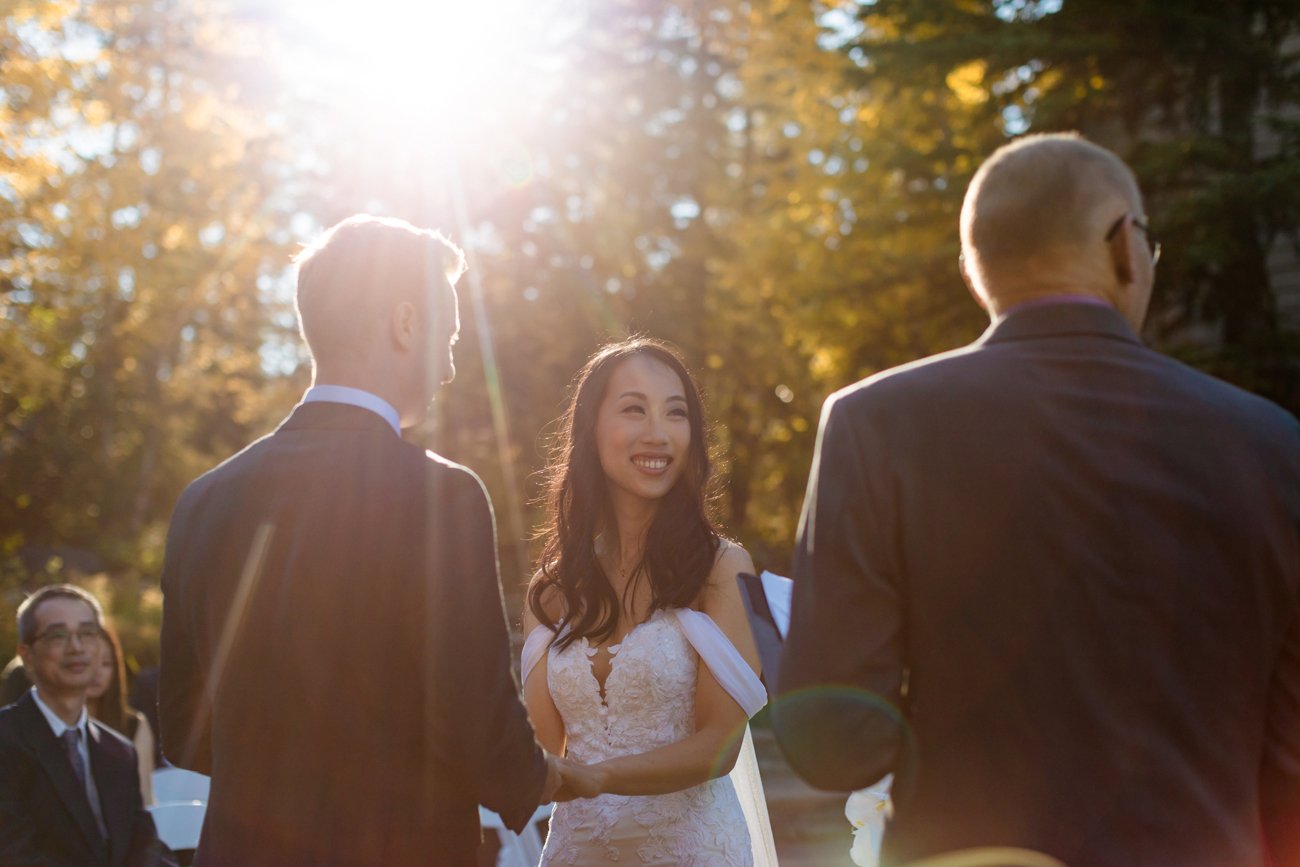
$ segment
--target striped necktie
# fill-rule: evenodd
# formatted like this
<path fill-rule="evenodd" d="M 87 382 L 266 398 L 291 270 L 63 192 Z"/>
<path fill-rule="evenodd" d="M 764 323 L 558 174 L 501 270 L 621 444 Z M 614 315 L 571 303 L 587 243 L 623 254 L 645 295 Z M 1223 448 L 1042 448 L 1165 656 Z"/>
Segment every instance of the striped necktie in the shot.
<path fill-rule="evenodd" d="M 85 793 L 101 837 L 107 839 L 107 830 L 103 819 L 101 806 L 97 790 L 88 772 L 88 768 L 79 748 L 79 744 L 82 733 L 80 728 L 70 728 L 65 730 L 61 737 L 73 770 Z"/>

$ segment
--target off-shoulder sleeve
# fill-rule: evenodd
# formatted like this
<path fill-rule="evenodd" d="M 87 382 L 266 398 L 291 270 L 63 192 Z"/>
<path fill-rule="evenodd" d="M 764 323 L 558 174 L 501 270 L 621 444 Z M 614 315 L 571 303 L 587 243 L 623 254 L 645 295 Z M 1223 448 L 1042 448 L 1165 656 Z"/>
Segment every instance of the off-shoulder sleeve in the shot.
<path fill-rule="evenodd" d="M 748 717 L 752 717 L 767 704 L 767 692 L 758 676 L 720 627 L 705 613 L 689 609 L 673 610 L 685 635 L 719 684 L 745 712 Z"/>
<path fill-rule="evenodd" d="M 708 614 L 690 609 L 673 609 L 686 637 L 719 684 L 751 718 L 767 703 L 767 693 L 760 679 L 725 633 Z M 763 788 L 750 732 L 746 724 L 740 755 L 730 776 L 746 820 L 755 867 L 775 867 L 778 862 Z"/>
<path fill-rule="evenodd" d="M 538 625 L 526 637 L 521 654 L 521 679 L 526 682 L 534 667 L 541 661 L 550 646 L 553 633 L 543 625 Z"/>

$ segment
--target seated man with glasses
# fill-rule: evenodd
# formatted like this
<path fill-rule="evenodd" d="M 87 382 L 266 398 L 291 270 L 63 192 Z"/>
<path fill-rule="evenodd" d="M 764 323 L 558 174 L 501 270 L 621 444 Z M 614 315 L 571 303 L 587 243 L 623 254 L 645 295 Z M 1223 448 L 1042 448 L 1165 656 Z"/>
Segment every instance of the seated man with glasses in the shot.
<path fill-rule="evenodd" d="M 72 585 L 56 585 L 40 589 L 18 606 L 19 655 L 34 686 L 16 702 L 0 710 L 0 864 L 99 865 L 106 867 L 146 867 L 176 863 L 156 836 L 155 826 L 141 800 L 136 757 L 131 742 L 89 718 L 85 707 L 86 694 L 103 651 L 102 611 L 95 597 Z"/>

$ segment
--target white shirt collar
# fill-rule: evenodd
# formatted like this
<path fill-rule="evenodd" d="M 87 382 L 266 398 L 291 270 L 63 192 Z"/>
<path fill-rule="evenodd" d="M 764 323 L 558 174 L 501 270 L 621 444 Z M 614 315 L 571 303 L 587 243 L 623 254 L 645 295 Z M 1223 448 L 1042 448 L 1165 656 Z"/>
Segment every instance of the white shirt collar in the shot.
<path fill-rule="evenodd" d="M 368 391 L 346 386 L 324 384 L 312 385 L 303 396 L 301 403 L 324 402 L 337 403 L 355 406 L 372 412 L 384 419 L 400 438 L 401 434 L 400 417 L 396 409 L 384 399 Z"/>
<path fill-rule="evenodd" d="M 84 740 L 87 734 L 86 730 L 88 717 L 87 709 L 83 705 L 78 722 L 73 726 L 68 725 L 52 710 L 41 699 L 37 689 L 34 685 L 31 689 L 31 694 L 37 706 L 44 716 L 57 738 L 61 738 L 65 731 L 72 728 L 80 729 Z"/>

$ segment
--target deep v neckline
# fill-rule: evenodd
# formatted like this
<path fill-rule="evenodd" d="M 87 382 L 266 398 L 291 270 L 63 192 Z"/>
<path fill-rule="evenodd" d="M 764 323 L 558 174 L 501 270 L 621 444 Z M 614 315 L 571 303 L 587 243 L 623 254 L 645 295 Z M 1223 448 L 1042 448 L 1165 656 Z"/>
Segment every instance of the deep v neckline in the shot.
<path fill-rule="evenodd" d="M 658 609 L 647 618 L 631 627 L 618 643 L 604 646 L 592 646 L 586 636 L 582 638 L 583 651 L 587 659 L 587 670 L 596 688 L 599 702 L 603 710 L 608 710 L 608 685 L 613 676 L 618 655 L 637 631 L 655 620 L 666 610 Z M 598 674 L 596 668 L 597 655 L 603 650 L 607 654 L 609 667 L 603 680 Z"/>

